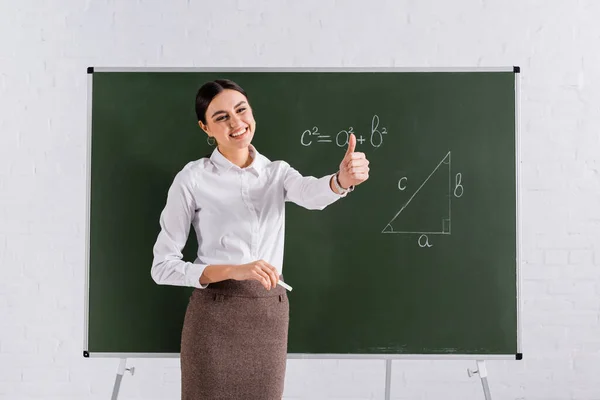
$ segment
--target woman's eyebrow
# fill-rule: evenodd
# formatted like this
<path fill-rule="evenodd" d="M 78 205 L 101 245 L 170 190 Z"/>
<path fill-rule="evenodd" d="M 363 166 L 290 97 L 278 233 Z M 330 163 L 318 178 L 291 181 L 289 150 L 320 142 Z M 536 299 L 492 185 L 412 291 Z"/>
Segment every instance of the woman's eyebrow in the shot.
<path fill-rule="evenodd" d="M 226 111 L 220 110 L 213 113 L 212 117 L 215 117 L 216 115 L 221 113 L 226 114 Z M 246 101 L 243 100 L 234 106 L 234 109 L 238 107 Z"/>

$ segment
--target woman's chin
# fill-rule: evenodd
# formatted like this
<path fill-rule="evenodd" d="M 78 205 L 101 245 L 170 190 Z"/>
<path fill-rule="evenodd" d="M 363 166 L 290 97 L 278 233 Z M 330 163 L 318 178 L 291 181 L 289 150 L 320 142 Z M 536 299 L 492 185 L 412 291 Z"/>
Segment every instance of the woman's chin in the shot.
<path fill-rule="evenodd" d="M 253 137 L 252 133 L 248 133 L 250 134 L 243 134 L 241 138 L 232 140 L 230 142 L 234 147 L 239 148 L 243 148 L 248 146 L 251 142 Z"/>

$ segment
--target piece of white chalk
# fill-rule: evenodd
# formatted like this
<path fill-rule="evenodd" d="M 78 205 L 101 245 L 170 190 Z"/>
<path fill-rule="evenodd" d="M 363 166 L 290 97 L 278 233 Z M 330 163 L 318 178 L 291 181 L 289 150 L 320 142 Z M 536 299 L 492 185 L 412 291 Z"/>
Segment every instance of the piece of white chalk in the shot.
<path fill-rule="evenodd" d="M 278 284 L 279 284 L 283 287 L 289 291 L 292 291 L 292 287 L 283 282 L 284 281 L 278 280 Z"/>

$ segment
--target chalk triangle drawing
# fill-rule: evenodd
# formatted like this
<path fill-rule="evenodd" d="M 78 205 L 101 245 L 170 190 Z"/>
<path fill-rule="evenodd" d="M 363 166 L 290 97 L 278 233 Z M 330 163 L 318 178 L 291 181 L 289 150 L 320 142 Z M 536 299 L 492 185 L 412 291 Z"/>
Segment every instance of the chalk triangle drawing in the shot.
<path fill-rule="evenodd" d="M 381 233 L 433 234 L 451 234 L 451 153 L 448 152 L 395 215 L 386 225 Z"/>

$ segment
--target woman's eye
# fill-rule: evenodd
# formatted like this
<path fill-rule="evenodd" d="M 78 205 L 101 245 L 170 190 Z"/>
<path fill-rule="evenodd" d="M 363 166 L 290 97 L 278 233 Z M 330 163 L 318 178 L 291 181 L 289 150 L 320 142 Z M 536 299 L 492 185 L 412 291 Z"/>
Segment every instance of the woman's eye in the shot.
<path fill-rule="evenodd" d="M 239 113 L 244 111 L 247 109 L 244 107 L 242 107 L 238 109 L 237 112 Z"/>
<path fill-rule="evenodd" d="M 216 121 L 222 121 L 226 119 L 226 116 L 221 116 L 217 118 Z"/>

